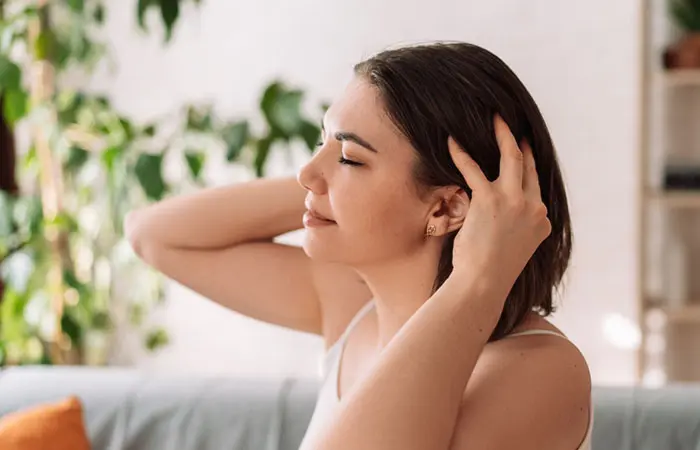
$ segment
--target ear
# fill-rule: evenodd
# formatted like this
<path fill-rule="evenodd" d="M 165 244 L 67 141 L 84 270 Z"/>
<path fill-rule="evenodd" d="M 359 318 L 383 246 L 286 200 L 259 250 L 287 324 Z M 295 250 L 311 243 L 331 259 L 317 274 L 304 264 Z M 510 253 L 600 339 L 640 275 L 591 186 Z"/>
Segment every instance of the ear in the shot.
<path fill-rule="evenodd" d="M 428 225 L 435 225 L 436 229 L 435 235 L 438 236 L 444 235 L 460 229 L 464 222 L 470 204 L 468 196 L 464 190 L 456 186 L 447 186 L 438 189 L 436 192 L 435 203 L 431 210 Z"/>

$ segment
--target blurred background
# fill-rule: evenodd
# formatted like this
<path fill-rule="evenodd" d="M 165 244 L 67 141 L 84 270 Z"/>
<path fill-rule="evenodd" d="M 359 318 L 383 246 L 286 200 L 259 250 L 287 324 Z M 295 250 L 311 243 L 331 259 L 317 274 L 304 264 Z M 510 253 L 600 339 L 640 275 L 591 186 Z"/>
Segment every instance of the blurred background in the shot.
<path fill-rule="evenodd" d="M 320 338 L 264 324 L 227 310 L 152 272 L 135 257 L 123 237 L 122 221 L 126 211 L 172 195 L 212 186 L 295 173 L 311 154 L 324 108 L 351 78 L 353 64 L 388 46 L 438 40 L 464 40 L 490 49 L 514 69 L 537 101 L 552 132 L 568 187 L 575 237 L 573 261 L 554 321 L 584 351 L 596 385 L 655 385 L 700 379 L 700 155 L 697 140 L 700 96 L 700 1 L 591 0 L 584 2 L 541 0 L 439 1 L 195 0 L 76 0 L 28 2 L 1 0 L 0 81 L 3 120 L 0 167 L 0 249 L 2 284 L 0 311 L 0 365 L 44 364 L 134 367 L 151 371 L 249 377 L 318 376 L 323 348 Z M 288 243 L 300 242 L 298 232 L 280 238 Z M 270 280 L 286 274 L 269 273 Z"/>

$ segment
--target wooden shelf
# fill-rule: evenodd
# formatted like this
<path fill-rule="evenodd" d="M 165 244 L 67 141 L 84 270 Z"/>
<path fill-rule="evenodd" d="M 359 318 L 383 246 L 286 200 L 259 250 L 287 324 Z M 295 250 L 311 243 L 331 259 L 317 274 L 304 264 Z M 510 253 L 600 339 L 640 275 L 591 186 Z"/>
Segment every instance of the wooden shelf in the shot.
<path fill-rule="evenodd" d="M 700 190 L 674 190 L 660 191 L 650 190 L 646 192 L 646 199 L 659 203 L 666 207 L 683 209 L 700 208 Z"/>
<path fill-rule="evenodd" d="M 666 316 L 669 322 L 678 323 L 700 323 L 700 305 L 692 304 L 678 308 L 664 308 L 662 309 Z"/>
<path fill-rule="evenodd" d="M 675 69 L 673 70 L 663 71 L 659 73 L 659 76 L 664 83 L 669 86 L 695 86 L 700 87 L 700 69 Z"/>
<path fill-rule="evenodd" d="M 696 323 L 700 324 L 700 303 L 694 302 L 690 302 L 688 305 L 680 307 L 670 307 L 660 306 L 657 304 L 646 306 L 646 314 L 652 313 L 656 314 L 659 313 L 663 314 L 668 322 L 675 323 Z"/>
<path fill-rule="evenodd" d="M 667 275 L 663 261 L 650 261 L 658 257 L 656 249 L 663 254 L 667 247 L 664 238 L 677 231 L 682 244 L 688 239 L 700 238 L 688 222 L 700 217 L 700 190 L 666 189 L 662 178 L 651 184 L 647 176 L 658 169 L 664 172 L 672 158 L 681 156 L 671 151 L 684 140 L 691 140 L 692 135 L 674 136 L 674 117 L 688 117 L 687 127 L 693 127 L 693 121 L 699 119 L 696 94 L 700 97 L 700 68 L 688 69 L 666 69 L 660 64 L 669 45 L 659 48 L 662 43 L 672 45 L 667 30 L 673 27 L 664 5 L 667 1 L 657 2 L 643 0 L 640 17 L 641 53 L 639 68 L 641 106 L 639 110 L 639 173 L 637 195 L 641 196 L 642 207 L 638 209 L 638 222 L 640 230 L 638 234 L 637 275 L 640 339 L 637 355 L 637 384 L 654 385 L 684 381 L 700 382 L 700 354 L 697 347 L 700 337 L 700 297 L 695 297 L 677 307 L 670 306 L 674 302 L 661 298 L 653 298 L 647 290 L 647 279 L 662 281 Z M 689 289 L 695 295 L 700 295 L 694 279 Z M 668 219 L 668 226 L 661 226 L 658 219 Z M 696 142 L 683 142 L 682 147 L 690 147 Z M 653 294 L 663 295 L 662 286 L 654 286 L 662 291 Z"/>

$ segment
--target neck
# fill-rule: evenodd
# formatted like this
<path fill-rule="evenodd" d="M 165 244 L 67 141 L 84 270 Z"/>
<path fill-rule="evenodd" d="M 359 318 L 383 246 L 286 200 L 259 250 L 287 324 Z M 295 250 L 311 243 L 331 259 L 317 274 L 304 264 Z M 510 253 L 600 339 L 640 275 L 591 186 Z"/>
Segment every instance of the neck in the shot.
<path fill-rule="evenodd" d="M 378 345 L 383 348 L 410 318 L 428 299 L 432 295 L 441 249 L 441 243 L 436 238 L 434 244 L 424 246 L 416 253 L 404 258 L 390 261 L 383 261 L 379 264 L 357 268 L 358 272 L 372 292 L 377 314 L 379 339 Z"/>

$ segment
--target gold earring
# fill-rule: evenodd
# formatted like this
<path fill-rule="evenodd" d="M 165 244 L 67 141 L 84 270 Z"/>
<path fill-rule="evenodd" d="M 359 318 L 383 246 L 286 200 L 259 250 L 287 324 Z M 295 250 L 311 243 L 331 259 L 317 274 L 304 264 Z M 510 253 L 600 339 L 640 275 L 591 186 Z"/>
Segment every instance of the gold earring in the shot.
<path fill-rule="evenodd" d="M 432 224 L 428 226 L 426 232 L 426 236 L 434 236 L 436 232 L 436 226 Z"/>

